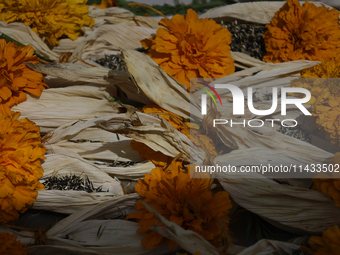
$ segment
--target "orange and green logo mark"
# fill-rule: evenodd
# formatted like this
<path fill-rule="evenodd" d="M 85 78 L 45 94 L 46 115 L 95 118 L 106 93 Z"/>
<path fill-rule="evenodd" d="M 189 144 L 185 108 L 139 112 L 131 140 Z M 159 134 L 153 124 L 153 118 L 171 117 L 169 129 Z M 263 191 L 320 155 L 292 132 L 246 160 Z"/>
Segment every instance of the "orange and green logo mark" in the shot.
<path fill-rule="evenodd" d="M 221 106 L 222 106 L 222 102 L 220 97 L 216 90 L 208 84 L 204 82 L 197 82 L 205 86 L 210 89 L 210 90 L 214 92 L 214 93 L 218 98 L 220 102 Z M 204 88 L 197 87 L 200 89 L 206 92 L 211 97 L 215 104 L 216 105 L 217 105 L 216 101 L 214 97 L 211 92 Z"/>

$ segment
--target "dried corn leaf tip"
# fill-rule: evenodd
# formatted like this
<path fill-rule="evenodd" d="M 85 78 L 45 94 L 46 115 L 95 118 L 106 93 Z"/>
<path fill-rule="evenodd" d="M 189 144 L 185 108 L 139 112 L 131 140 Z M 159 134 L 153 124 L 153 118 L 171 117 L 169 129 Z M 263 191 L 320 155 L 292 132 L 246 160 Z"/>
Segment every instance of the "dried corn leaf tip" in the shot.
<path fill-rule="evenodd" d="M 276 63 L 297 60 L 316 60 L 320 61 L 333 59 L 336 54 L 340 51 L 340 30 L 338 21 L 339 17 L 339 12 L 335 9 L 330 10 L 325 7 L 317 7 L 313 4 L 306 1 L 302 7 L 298 0 L 288 0 L 281 9 L 277 12 L 272 20 L 267 26 L 268 30 L 264 35 L 267 54 L 262 61 Z"/>
<path fill-rule="evenodd" d="M 199 133 L 199 126 L 193 123 L 187 122 L 180 116 L 166 110 L 154 104 L 148 104 L 143 107 L 142 112 L 153 115 L 157 115 L 163 118 L 167 121 L 176 129 L 180 132 L 184 134 L 191 139 L 194 144 L 199 148 L 207 150 L 210 155 L 217 155 L 213 141 L 209 137 Z M 167 156 L 162 153 L 158 151 L 157 152 L 142 143 L 138 142 L 132 140 L 130 144 L 132 149 L 138 151 L 140 155 L 143 159 L 148 160 L 153 162 L 155 166 L 161 167 L 165 167 L 171 163 L 172 159 L 171 157 Z"/>
<path fill-rule="evenodd" d="M 190 78 L 208 78 L 210 77 L 219 78 L 235 72 L 234 60 L 230 56 L 230 51 L 231 35 L 228 30 L 210 19 L 199 19 L 197 13 L 190 8 L 185 15 L 175 15 L 171 20 L 167 19 L 162 19 L 158 24 L 165 27 L 158 29 L 155 37 L 143 40 L 141 45 L 146 49 L 150 48 L 148 55 L 168 74 L 175 78 L 179 82 L 185 85 L 190 91 Z M 196 90 L 191 87 L 193 93 Z"/>
<path fill-rule="evenodd" d="M 40 129 L 32 122 L 27 119 L 17 120 L 20 116 L 20 112 L 12 113 L 11 117 L 0 113 L 0 223 L 12 221 L 16 220 L 19 216 L 19 212 L 25 212 L 28 206 L 33 204 L 38 194 L 36 190 L 45 188 L 37 179 L 43 176 L 43 169 L 41 165 L 40 159 L 44 159 L 44 155 L 46 151 L 45 147 L 42 145 L 40 137 Z"/>
<path fill-rule="evenodd" d="M 135 206 L 137 212 L 129 214 L 127 219 L 133 218 L 137 219 L 141 227 L 137 232 L 147 234 L 142 240 L 142 245 L 148 249 L 156 247 L 162 242 L 167 239 L 149 229 L 159 221 L 142 205 L 143 200 L 152 206 L 164 217 L 168 220 L 174 222 L 178 225 L 187 230 L 191 230 L 199 234 L 216 246 L 219 247 L 227 243 L 228 233 L 228 225 L 229 221 L 228 214 L 232 206 L 228 193 L 224 191 L 212 195 L 210 188 L 210 179 L 194 178 L 190 178 L 190 165 L 187 172 L 181 162 L 172 161 L 169 171 L 158 167 L 152 170 L 150 175 L 146 174 L 144 179 L 140 179 L 135 187 L 136 190 L 144 199 L 139 200 Z M 178 244 L 171 240 L 168 243 L 169 250 L 175 248 Z"/>
<path fill-rule="evenodd" d="M 0 108 L 0 112 L 11 116 L 11 112 L 10 107 L 18 104 L 26 100 L 26 92 L 35 96 L 40 96 L 42 92 L 47 86 L 43 79 L 43 75 L 28 68 L 24 63 L 38 63 L 38 56 L 33 55 L 34 51 L 30 45 L 23 47 L 11 42 L 6 43 L 5 39 L 0 39 Z"/>
<path fill-rule="evenodd" d="M 87 16 L 88 12 L 88 7 L 86 4 L 87 0 L 29 0 L 25 1 L 21 0 L 0 0 L 0 20 L 7 23 L 16 22 L 22 22 L 29 26 L 35 33 L 44 38 L 52 46 L 59 45 L 59 38 L 66 36 L 73 40 L 77 39 L 82 32 L 82 26 L 94 26 L 94 21 L 92 18 Z"/>
<path fill-rule="evenodd" d="M 16 240 L 18 238 L 17 237 L 8 233 L 1 233 L 0 236 L 0 254 L 5 255 L 28 255 L 27 246 Z"/>
<path fill-rule="evenodd" d="M 308 243 L 310 247 L 311 248 L 304 247 L 304 250 L 306 250 L 312 255 L 336 255 L 340 254 L 340 231 L 339 226 L 335 225 L 336 226 L 326 228 L 323 232 L 322 237 L 318 236 L 313 236 L 309 239 Z"/>
<path fill-rule="evenodd" d="M 324 174 L 317 174 L 316 178 L 313 178 L 313 189 L 317 190 L 325 194 L 332 199 L 337 207 L 340 207 L 340 179 L 336 178 L 329 178 L 332 177 Z M 340 166 L 340 152 L 337 153 L 333 155 L 332 164 L 339 164 Z"/>

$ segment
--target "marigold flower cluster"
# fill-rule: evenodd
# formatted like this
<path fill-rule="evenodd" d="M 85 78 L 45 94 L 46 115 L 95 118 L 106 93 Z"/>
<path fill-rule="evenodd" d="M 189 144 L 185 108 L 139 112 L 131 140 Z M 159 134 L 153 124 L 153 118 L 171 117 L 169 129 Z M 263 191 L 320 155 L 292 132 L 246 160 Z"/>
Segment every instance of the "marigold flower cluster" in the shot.
<path fill-rule="evenodd" d="M 46 151 L 45 147 L 42 145 L 40 137 L 40 128 L 26 118 L 19 120 L 20 112 L 12 113 L 11 117 L 0 113 L 0 204 L 1 208 L 0 213 L 0 223 L 4 223 L 16 220 L 19 216 L 19 212 L 22 213 L 26 211 L 28 206 L 32 205 L 37 197 L 38 193 L 36 190 L 45 188 L 38 180 L 43 174 L 43 169 L 40 160 L 44 158 Z"/>
<path fill-rule="evenodd" d="M 307 2 L 301 7 L 299 0 L 288 0 L 278 12 L 267 26 L 268 29 L 263 36 L 265 42 L 267 54 L 262 61 L 275 63 L 299 60 L 317 60 L 321 61 L 333 59 L 340 49 L 340 30 L 338 21 L 339 17 L 339 13 L 335 8 L 331 9 L 324 7 L 318 7 L 311 3 Z"/>
<path fill-rule="evenodd" d="M 141 41 L 143 47 L 150 50 L 148 54 L 165 72 L 173 77 L 179 82 L 185 85 L 190 92 L 190 78 L 207 78 L 211 77 L 216 78 L 222 77 L 231 74 L 235 72 L 234 60 L 230 56 L 231 34 L 227 29 L 218 24 L 214 20 L 208 19 L 199 19 L 197 13 L 190 8 L 185 15 L 175 15 L 171 20 L 166 18 L 161 20 L 158 24 L 164 27 L 159 29 L 154 37 Z"/>
<path fill-rule="evenodd" d="M 11 112 L 10 107 L 19 104 L 27 99 L 26 93 L 29 93 L 35 96 L 40 96 L 42 92 L 47 86 L 43 79 L 43 75 L 28 68 L 24 63 L 37 63 L 39 60 L 37 56 L 33 55 L 34 51 L 31 46 L 19 46 L 11 41 L 7 43 L 4 39 L 0 39 L 0 112 L 11 116 Z"/>
<path fill-rule="evenodd" d="M 66 36 L 73 40 L 77 39 L 82 32 L 81 30 L 82 26 L 94 26 L 94 19 L 88 16 L 88 7 L 86 4 L 87 0 L 17 0 L 0 0 L 0 20 L 7 23 L 16 22 L 22 22 L 29 26 L 35 33 L 44 38 L 52 46 L 58 45 L 61 37 Z"/>
<path fill-rule="evenodd" d="M 214 245 L 218 247 L 227 244 L 229 219 L 228 214 L 232 206 L 229 195 L 226 191 L 218 192 L 214 196 L 210 190 L 210 179 L 194 178 L 190 178 L 190 165 L 187 171 L 181 162 L 172 161 L 169 171 L 158 167 L 152 170 L 150 175 L 146 173 L 144 179 L 139 179 L 138 183 L 135 187 L 136 190 L 144 199 L 139 200 L 135 206 L 137 212 L 129 214 L 127 219 L 133 218 L 137 219 L 141 227 L 137 232 L 146 234 L 142 241 L 142 245 L 148 249 L 157 247 L 161 242 L 167 239 L 157 233 L 150 230 L 158 221 L 142 204 L 143 200 L 152 206 L 163 216 L 168 220 L 175 223 L 186 230 L 191 230 L 199 234 L 209 241 Z M 178 246 L 176 242 L 170 240 L 167 248 L 172 249 Z"/>
<path fill-rule="evenodd" d="M 206 150 L 209 154 L 213 155 L 217 155 L 213 141 L 209 137 L 199 133 L 199 126 L 193 123 L 187 122 L 180 116 L 170 112 L 163 109 L 157 105 L 153 104 L 148 104 L 143 107 L 142 111 L 143 113 L 159 115 L 167 121 L 176 129 L 190 138 L 195 145 L 199 148 Z M 143 159 L 152 161 L 155 166 L 163 167 L 163 168 L 170 164 L 172 160 L 172 158 L 158 151 L 157 152 L 142 143 L 138 142 L 132 140 L 130 144 L 132 149 L 138 151 L 140 155 Z"/>
<path fill-rule="evenodd" d="M 307 251 L 312 255 L 336 255 L 340 254 L 340 230 L 339 226 L 335 225 L 336 226 L 326 228 L 323 232 L 322 237 L 316 236 L 312 236 L 309 240 L 308 245 L 309 243 L 310 248 L 306 248 Z"/>
<path fill-rule="evenodd" d="M 18 238 L 17 237 L 8 233 L 1 233 L 0 236 L 0 254 L 5 255 L 28 255 L 27 246 L 16 240 Z"/>

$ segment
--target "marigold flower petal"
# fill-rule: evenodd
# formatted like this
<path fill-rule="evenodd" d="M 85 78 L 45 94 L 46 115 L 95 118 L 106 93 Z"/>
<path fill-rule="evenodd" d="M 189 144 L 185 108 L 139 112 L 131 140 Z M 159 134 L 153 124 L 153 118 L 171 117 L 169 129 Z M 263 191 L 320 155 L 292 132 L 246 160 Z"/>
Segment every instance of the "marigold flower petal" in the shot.
<path fill-rule="evenodd" d="M 17 237 L 8 233 L 1 233 L 0 236 L 0 254 L 5 255 L 28 255 L 27 246 L 16 240 L 18 238 Z"/>
<path fill-rule="evenodd" d="M 0 0 L 0 20 L 7 23 L 16 22 L 21 22 L 31 27 L 32 30 L 39 35 L 46 38 L 46 41 L 52 46 L 58 45 L 60 37 L 65 35 L 74 40 L 82 33 L 81 26 L 88 26 L 90 27 L 94 25 L 94 19 L 88 16 L 88 7 L 86 4 L 87 0 L 29 0 L 25 1 L 19 0 Z"/>
<path fill-rule="evenodd" d="M 41 144 L 40 133 L 40 129 L 32 122 L 26 119 L 18 120 L 21 114 L 12 112 L 11 117 L 0 113 L 0 203 L 1 207 L 0 214 L 0 223 L 12 221 L 16 220 L 19 216 L 18 212 L 23 212 L 27 210 L 27 206 L 33 205 L 38 194 L 37 190 L 45 188 L 39 181 L 39 178 L 43 176 L 43 171 L 40 160 L 44 158 L 46 151 L 45 147 Z"/>
<path fill-rule="evenodd" d="M 147 234 L 142 240 L 142 245 L 148 249 L 157 247 L 161 242 L 166 240 L 164 237 L 150 230 L 151 227 L 159 221 L 145 209 L 141 202 L 144 201 L 148 203 L 152 206 L 162 215 L 168 220 L 174 222 L 185 229 L 194 231 L 201 235 L 216 246 L 221 246 L 228 238 L 227 236 L 229 220 L 228 215 L 231 204 L 228 193 L 224 191 L 213 195 L 210 190 L 210 179 L 202 179 L 190 178 L 190 173 L 183 166 L 183 162 L 171 162 L 169 172 L 159 167 L 152 170 L 150 175 L 146 174 L 144 179 L 140 179 L 135 187 L 137 191 L 144 199 L 138 201 L 135 207 L 137 212 L 128 215 L 127 219 L 133 218 L 137 219 L 141 227 L 137 232 Z M 178 245 L 172 241 L 168 245 L 168 249 L 173 249 Z"/>
<path fill-rule="evenodd" d="M 3 63 L 0 66 L 0 112 L 11 116 L 10 106 L 11 107 L 26 100 L 26 92 L 36 96 L 40 96 L 42 92 L 47 86 L 43 79 L 43 75 L 28 68 L 23 62 L 35 63 L 34 64 L 38 62 L 38 57 L 32 54 L 35 52 L 31 46 L 19 46 L 12 42 L 6 43 L 5 39 L 0 39 L 0 63 Z"/>
<path fill-rule="evenodd" d="M 298 0 L 288 0 L 278 12 L 267 26 L 268 29 L 263 36 L 265 42 L 267 54 L 262 61 L 276 63 L 297 60 L 318 60 L 320 61 L 333 59 L 340 49 L 340 30 L 338 22 L 339 12 L 334 8 L 330 10 L 325 7 L 316 7 L 313 3 L 306 2 L 302 7 Z"/>

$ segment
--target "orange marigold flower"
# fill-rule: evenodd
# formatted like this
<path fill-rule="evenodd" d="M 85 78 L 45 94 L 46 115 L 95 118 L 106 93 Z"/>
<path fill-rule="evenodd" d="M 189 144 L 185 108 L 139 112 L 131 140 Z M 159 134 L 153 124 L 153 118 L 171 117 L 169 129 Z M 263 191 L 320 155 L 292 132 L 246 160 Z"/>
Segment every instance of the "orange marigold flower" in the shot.
<path fill-rule="evenodd" d="M 26 255 L 28 254 L 27 250 L 27 246 L 16 240 L 18 238 L 17 237 L 8 233 L 1 233 L 0 236 L 0 254 L 3 255 Z"/>
<path fill-rule="evenodd" d="M 82 26 L 94 26 L 94 19 L 88 16 L 88 7 L 86 4 L 87 0 L 6 0 L 0 0 L 0 20 L 7 23 L 16 22 L 21 22 L 27 25 L 37 34 L 45 39 L 52 46 L 58 45 L 61 37 L 66 36 L 73 40 L 77 39 L 83 32 L 81 31 Z"/>
<path fill-rule="evenodd" d="M 43 171 L 40 160 L 45 158 L 44 155 L 46 151 L 45 147 L 42 145 L 40 137 L 40 128 L 26 118 L 19 120 L 20 112 L 12 113 L 11 117 L 0 113 L 0 204 L 1 208 L 0 213 L 0 223 L 12 221 L 16 220 L 19 216 L 19 212 L 25 212 L 28 206 L 33 204 L 38 194 L 36 190 L 45 188 L 39 181 L 38 178 L 42 177 Z"/>
<path fill-rule="evenodd" d="M 305 79 L 297 79 L 292 81 L 290 87 L 300 87 L 308 89 L 311 93 L 311 100 L 306 104 L 311 104 L 311 108 L 309 110 L 315 118 L 316 127 L 325 132 L 325 136 L 332 144 L 336 145 L 340 144 L 340 86 L 338 79 L 331 79 L 334 78 L 340 78 L 340 66 L 339 62 L 333 61 L 325 61 L 320 64 L 309 69 L 303 71 L 300 77 Z M 293 94 L 294 96 L 301 97 L 301 94 Z"/>
<path fill-rule="evenodd" d="M 308 245 L 309 243 L 310 248 L 304 247 L 304 249 L 308 251 L 311 255 L 336 255 L 340 254 L 340 230 L 339 228 L 336 224 L 335 226 L 326 228 L 323 232 L 322 237 L 318 236 L 312 236 L 309 240 Z"/>
<path fill-rule="evenodd" d="M 101 0 L 101 1 L 100 5 L 96 4 L 92 4 L 92 6 L 96 6 L 102 9 L 110 8 L 111 7 L 115 7 L 117 6 L 116 1 L 117 0 Z"/>
<path fill-rule="evenodd" d="M 276 63 L 297 60 L 318 60 L 320 61 L 333 59 L 340 49 L 340 30 L 338 21 L 339 17 L 339 12 L 334 8 L 330 10 L 325 7 L 317 7 L 313 4 L 306 1 L 302 7 L 298 0 L 288 0 L 278 12 L 267 26 L 268 29 L 263 36 L 265 42 L 267 54 L 262 61 Z"/>
<path fill-rule="evenodd" d="M 318 174 L 315 179 L 314 177 L 313 180 L 313 189 L 317 190 L 325 194 L 331 198 L 332 198 L 335 203 L 336 206 L 340 207 L 340 178 L 334 178 L 333 173 L 332 176 L 324 174 Z M 334 155 L 332 161 L 332 165 L 339 164 L 340 166 L 340 152 L 339 152 L 335 154 Z"/>
<path fill-rule="evenodd" d="M 190 78 L 208 78 L 210 77 L 217 78 L 225 76 L 235 72 L 234 60 L 230 56 L 230 52 L 231 34 L 227 29 L 218 24 L 214 20 L 208 19 L 199 19 L 197 13 L 190 8 L 185 16 L 176 14 L 171 20 L 167 19 L 162 19 L 158 24 L 166 28 L 159 28 L 154 38 L 144 39 L 141 43 L 144 48 L 149 49 L 148 55 L 167 73 L 175 78 L 179 82 L 185 85 L 190 92 Z M 193 93 L 197 88 L 191 88 Z"/>
<path fill-rule="evenodd" d="M 39 97 L 44 89 L 48 87 L 43 80 L 43 75 L 28 68 L 24 63 L 38 63 L 38 57 L 32 54 L 35 52 L 31 46 L 19 46 L 12 42 L 6 43 L 5 39 L 0 39 L 0 113 L 4 113 L 11 117 L 11 112 L 10 107 L 19 104 L 27 99 L 26 92 Z"/>
<path fill-rule="evenodd" d="M 144 179 L 140 179 L 135 187 L 136 190 L 144 199 L 139 200 L 135 206 L 137 212 L 129 214 L 127 219 L 133 218 L 137 219 L 141 227 L 137 232 L 147 234 L 142 240 L 142 245 L 148 249 L 157 247 L 161 242 L 167 239 L 149 229 L 159 221 L 142 205 L 143 200 L 152 206 L 163 216 L 168 220 L 174 222 L 186 230 L 191 230 L 199 234 L 216 246 L 222 246 L 228 237 L 228 225 L 229 221 L 228 214 L 232 206 L 228 193 L 224 191 L 212 195 L 210 188 L 210 179 L 194 178 L 190 178 L 190 165 L 187 173 L 182 163 L 173 161 L 168 172 L 159 167 L 152 170 L 150 175 L 146 174 Z M 169 250 L 175 248 L 178 244 L 171 240 L 168 245 Z"/>

